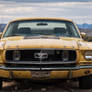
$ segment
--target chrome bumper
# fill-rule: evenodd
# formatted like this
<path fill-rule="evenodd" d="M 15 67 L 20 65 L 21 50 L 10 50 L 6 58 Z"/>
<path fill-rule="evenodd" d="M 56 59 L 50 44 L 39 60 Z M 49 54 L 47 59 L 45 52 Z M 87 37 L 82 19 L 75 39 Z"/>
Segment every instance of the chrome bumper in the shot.
<path fill-rule="evenodd" d="M 49 67 L 45 68 L 41 67 L 42 68 L 30 67 L 31 68 L 23 67 L 12 67 L 0 66 L 0 69 L 5 70 L 18 70 L 16 71 L 21 70 L 44 70 L 42 71 L 47 70 L 73 70 L 86 69 L 91 69 L 92 67 L 92 65 L 86 65 L 84 66 L 83 64 L 82 66 L 78 66 L 66 67 Z"/>

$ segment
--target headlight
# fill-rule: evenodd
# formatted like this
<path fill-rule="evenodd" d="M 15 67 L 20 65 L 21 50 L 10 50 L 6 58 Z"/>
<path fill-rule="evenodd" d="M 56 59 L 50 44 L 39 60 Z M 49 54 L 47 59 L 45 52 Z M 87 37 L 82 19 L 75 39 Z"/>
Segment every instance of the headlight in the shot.
<path fill-rule="evenodd" d="M 13 60 L 15 61 L 19 61 L 21 57 L 20 51 L 17 50 L 13 52 Z"/>
<path fill-rule="evenodd" d="M 92 51 L 86 51 L 85 54 L 85 59 L 90 60 L 92 60 Z"/>
<path fill-rule="evenodd" d="M 69 51 L 62 51 L 62 60 L 64 61 L 68 61 L 69 57 Z"/>

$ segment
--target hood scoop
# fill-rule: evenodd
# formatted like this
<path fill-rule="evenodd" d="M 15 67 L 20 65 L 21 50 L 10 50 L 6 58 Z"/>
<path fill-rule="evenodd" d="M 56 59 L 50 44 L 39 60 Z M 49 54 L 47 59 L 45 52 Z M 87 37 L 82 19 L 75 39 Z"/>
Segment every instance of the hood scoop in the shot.
<path fill-rule="evenodd" d="M 28 36 L 24 37 L 24 39 L 61 39 L 59 37 L 53 36 Z"/>

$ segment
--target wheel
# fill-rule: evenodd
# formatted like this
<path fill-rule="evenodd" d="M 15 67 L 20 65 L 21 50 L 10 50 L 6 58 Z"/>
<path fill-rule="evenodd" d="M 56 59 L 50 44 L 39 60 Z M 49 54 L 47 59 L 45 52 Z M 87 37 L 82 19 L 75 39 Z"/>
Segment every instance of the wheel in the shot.
<path fill-rule="evenodd" d="M 87 76 L 79 78 L 79 88 L 82 89 L 91 89 L 92 87 L 92 75 L 88 75 L 90 76 Z"/>
<path fill-rule="evenodd" d="M 0 89 L 2 89 L 2 84 L 3 86 L 2 80 L 1 78 L 0 81 Z"/>

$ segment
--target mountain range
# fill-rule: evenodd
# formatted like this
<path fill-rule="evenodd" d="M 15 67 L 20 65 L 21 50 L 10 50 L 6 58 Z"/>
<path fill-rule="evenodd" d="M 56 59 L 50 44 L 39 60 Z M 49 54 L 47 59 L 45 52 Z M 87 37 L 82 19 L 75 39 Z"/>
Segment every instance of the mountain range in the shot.
<path fill-rule="evenodd" d="M 6 24 L 0 24 L 0 32 L 3 32 L 4 28 L 5 28 Z"/>
<path fill-rule="evenodd" d="M 76 25 L 80 28 L 78 29 L 92 29 L 92 24 L 82 23 L 84 24 L 78 24 Z"/>

